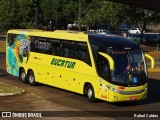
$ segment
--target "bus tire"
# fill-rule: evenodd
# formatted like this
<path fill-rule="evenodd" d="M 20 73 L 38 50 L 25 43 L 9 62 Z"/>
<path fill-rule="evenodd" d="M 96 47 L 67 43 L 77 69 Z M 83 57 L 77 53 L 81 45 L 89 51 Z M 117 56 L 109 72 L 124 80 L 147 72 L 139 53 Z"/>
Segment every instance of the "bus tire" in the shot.
<path fill-rule="evenodd" d="M 28 80 L 31 86 L 36 86 L 37 82 L 36 84 L 35 77 L 33 71 L 29 71 L 28 76 Z"/>
<path fill-rule="evenodd" d="M 28 82 L 27 77 L 27 76 L 24 69 L 21 69 L 19 74 L 19 78 L 23 83 L 27 83 Z"/>
<path fill-rule="evenodd" d="M 88 101 L 92 103 L 96 101 L 94 90 L 92 85 L 89 85 L 87 88 L 87 93 L 86 94 Z"/>

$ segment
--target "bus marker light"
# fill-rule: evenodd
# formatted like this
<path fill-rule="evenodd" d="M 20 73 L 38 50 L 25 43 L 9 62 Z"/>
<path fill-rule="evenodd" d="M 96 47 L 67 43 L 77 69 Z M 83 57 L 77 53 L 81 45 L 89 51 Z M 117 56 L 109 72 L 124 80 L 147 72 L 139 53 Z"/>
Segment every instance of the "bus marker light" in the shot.
<path fill-rule="evenodd" d="M 122 86 L 121 86 L 119 87 L 118 88 L 118 89 L 123 90 L 126 88 Z"/>

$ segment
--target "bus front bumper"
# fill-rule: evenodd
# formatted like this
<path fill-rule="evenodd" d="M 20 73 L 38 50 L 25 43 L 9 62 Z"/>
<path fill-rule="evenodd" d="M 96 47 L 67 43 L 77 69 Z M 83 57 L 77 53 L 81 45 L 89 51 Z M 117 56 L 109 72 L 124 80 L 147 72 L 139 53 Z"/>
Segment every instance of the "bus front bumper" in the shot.
<path fill-rule="evenodd" d="M 119 102 L 130 101 L 134 101 L 143 100 L 147 98 L 147 89 L 144 89 L 140 91 L 130 92 L 124 92 L 120 93 L 110 90 L 109 93 L 109 100 L 107 101 L 112 102 Z"/>

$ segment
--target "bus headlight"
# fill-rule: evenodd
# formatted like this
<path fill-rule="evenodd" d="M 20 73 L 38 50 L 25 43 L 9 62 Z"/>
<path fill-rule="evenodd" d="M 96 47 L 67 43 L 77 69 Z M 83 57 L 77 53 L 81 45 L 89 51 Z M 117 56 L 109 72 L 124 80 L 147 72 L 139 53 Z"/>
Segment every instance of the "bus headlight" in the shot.
<path fill-rule="evenodd" d="M 145 88 L 144 91 L 147 91 L 149 89 Z"/>
<path fill-rule="evenodd" d="M 116 89 L 112 90 L 117 93 L 120 93 L 120 90 Z"/>
<path fill-rule="evenodd" d="M 120 93 L 120 90 L 114 88 L 109 86 L 108 88 L 113 91 L 117 93 Z"/>
<path fill-rule="evenodd" d="M 147 91 L 147 88 L 141 89 L 143 90 L 133 91 L 123 91 L 116 89 L 112 87 L 110 87 L 108 88 L 114 92 L 125 95 L 131 95 L 136 94 L 140 94 Z"/>

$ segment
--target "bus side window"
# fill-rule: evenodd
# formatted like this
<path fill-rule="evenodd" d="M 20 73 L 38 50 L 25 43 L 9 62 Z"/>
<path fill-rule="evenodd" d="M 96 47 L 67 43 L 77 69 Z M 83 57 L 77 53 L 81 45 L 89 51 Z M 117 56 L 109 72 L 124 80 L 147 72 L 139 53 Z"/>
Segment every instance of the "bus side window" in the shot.
<path fill-rule="evenodd" d="M 63 51 L 63 55 L 64 57 L 68 57 L 69 55 L 69 49 L 68 48 L 64 48 Z"/>
<path fill-rule="evenodd" d="M 103 78 L 108 81 L 110 80 L 110 76 L 109 75 L 110 71 L 109 64 L 108 60 L 102 56 L 98 55 L 97 63 L 96 63 L 98 74 Z"/>
<path fill-rule="evenodd" d="M 14 44 L 16 36 L 16 34 L 8 34 L 8 43 L 10 44 L 8 44 L 10 47 Z"/>
<path fill-rule="evenodd" d="M 89 52 L 88 48 L 87 43 L 85 43 L 79 42 L 77 45 L 76 49 L 77 53 L 77 59 L 78 59 L 86 63 L 91 66 L 90 55 L 89 57 Z"/>
<path fill-rule="evenodd" d="M 53 55 L 57 55 L 58 56 L 59 55 L 60 47 L 60 40 L 50 39 L 51 45 L 51 50 L 50 54 Z"/>
<path fill-rule="evenodd" d="M 64 57 L 68 57 L 69 55 L 69 45 L 70 41 L 62 41 L 61 47 L 60 50 L 60 56 Z"/>
<path fill-rule="evenodd" d="M 62 46 L 60 51 L 60 55 L 64 57 L 73 58 L 75 58 L 75 47 L 76 45 L 74 41 L 62 41 Z"/>
<path fill-rule="evenodd" d="M 98 50 L 99 52 L 99 46 L 94 44 L 91 44 L 91 46 L 93 53 L 94 58 L 97 62 Z"/>
<path fill-rule="evenodd" d="M 38 48 L 40 53 L 47 54 L 48 50 L 47 48 L 49 46 L 45 44 L 47 44 L 47 40 L 49 39 L 42 37 L 37 37 L 38 44 Z M 46 45 L 46 46 L 45 47 L 45 45 Z"/>
<path fill-rule="evenodd" d="M 35 42 L 35 37 L 34 36 L 30 36 L 31 42 L 30 44 L 31 48 L 32 53 L 33 52 L 38 52 L 36 51 Z"/>
<path fill-rule="evenodd" d="M 43 37 L 40 37 L 30 36 L 31 41 L 30 46 L 31 44 L 31 51 L 39 53 L 47 54 L 51 54 L 52 46 L 50 45 L 52 45 L 51 41 L 47 38 Z"/>
<path fill-rule="evenodd" d="M 75 48 L 76 46 L 76 42 L 72 41 L 71 41 L 69 45 L 69 57 L 72 58 L 76 58 L 76 53 Z"/>

